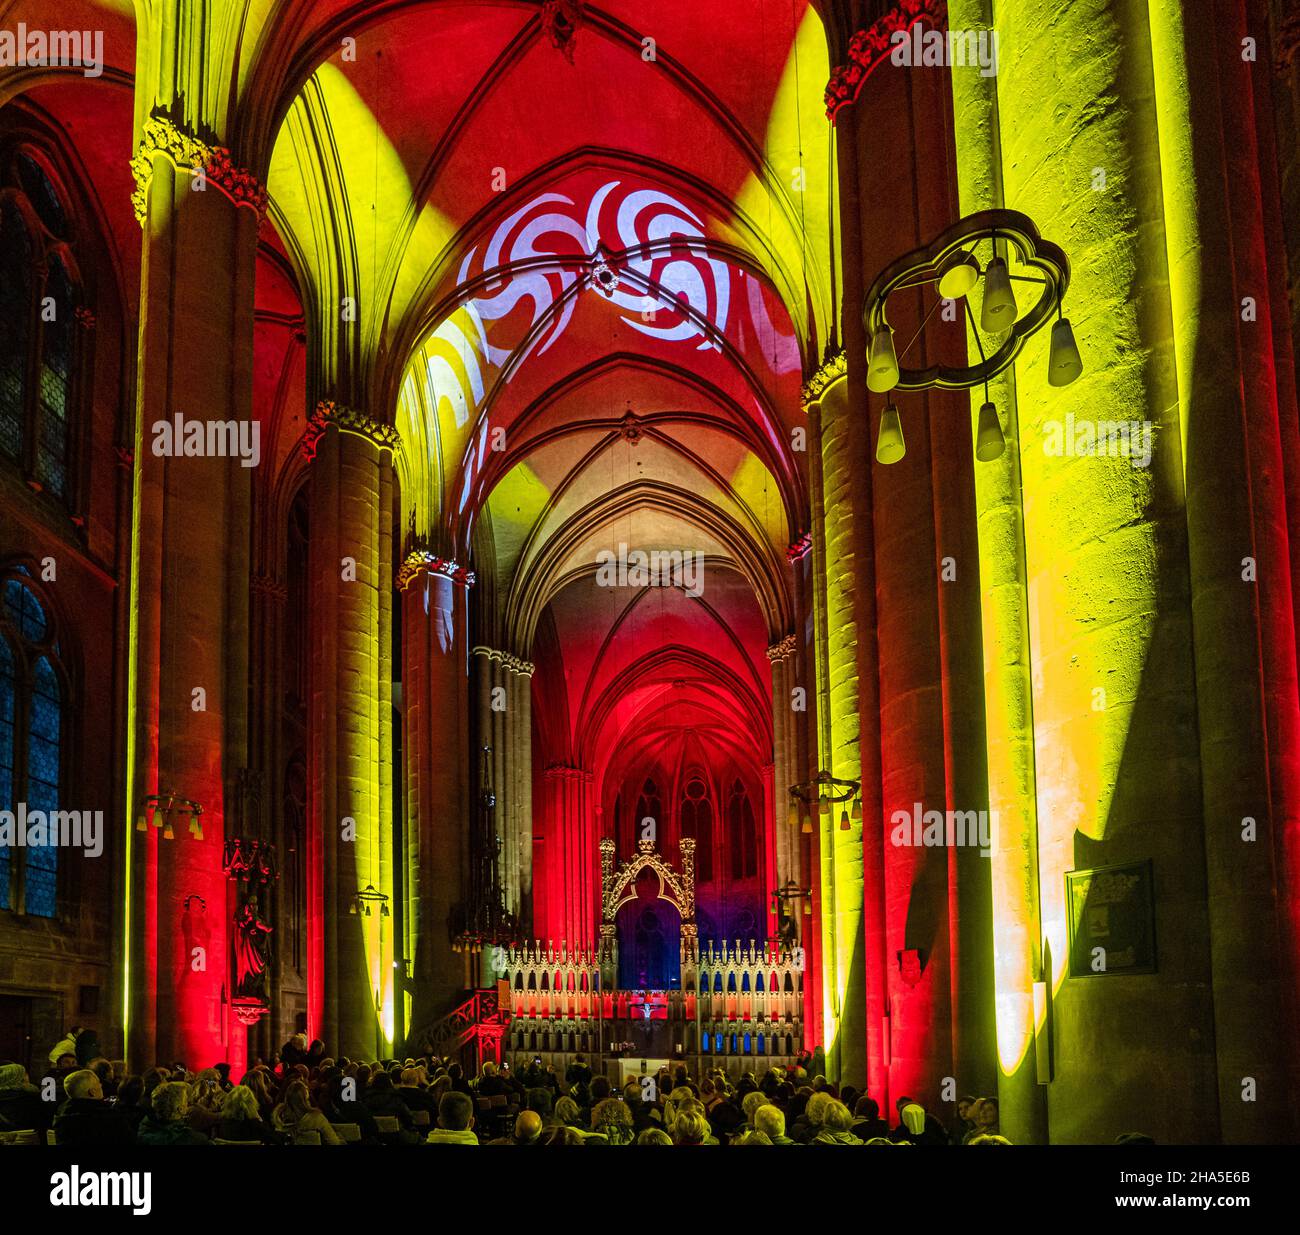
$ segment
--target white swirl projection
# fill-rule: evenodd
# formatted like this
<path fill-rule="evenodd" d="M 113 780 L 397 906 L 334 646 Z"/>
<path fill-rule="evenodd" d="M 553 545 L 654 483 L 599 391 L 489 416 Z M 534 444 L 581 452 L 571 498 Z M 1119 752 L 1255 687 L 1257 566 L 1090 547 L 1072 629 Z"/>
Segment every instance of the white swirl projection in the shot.
<path fill-rule="evenodd" d="M 425 404 L 440 425 L 466 429 L 483 401 L 492 375 L 549 350 L 569 327 L 577 302 L 575 283 L 587 281 L 622 312 L 621 321 L 643 335 L 666 342 L 696 343 L 698 350 L 720 350 L 731 310 L 733 277 L 746 284 L 744 298 L 752 325 L 776 373 L 800 366 L 794 337 L 779 335 L 770 320 L 759 281 L 709 255 L 703 221 L 683 203 L 656 189 L 633 189 L 614 179 L 597 188 L 583 210 L 573 198 L 557 192 L 541 193 L 500 223 L 481 252 L 477 244 L 466 255 L 458 271 L 458 287 L 481 279 L 479 294 L 462 302 L 426 340 L 423 347 Z M 489 448 L 489 429 L 485 423 L 469 448 L 459 502 L 462 508 Z M 592 282 L 592 274 L 609 254 L 617 254 L 617 267 L 604 285 Z"/>

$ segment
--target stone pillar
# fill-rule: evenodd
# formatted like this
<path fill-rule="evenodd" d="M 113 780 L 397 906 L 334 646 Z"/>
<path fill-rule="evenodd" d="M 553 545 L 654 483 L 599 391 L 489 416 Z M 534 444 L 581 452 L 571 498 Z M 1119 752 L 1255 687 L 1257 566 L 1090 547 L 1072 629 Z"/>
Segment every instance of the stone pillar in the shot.
<path fill-rule="evenodd" d="M 391 709 L 392 454 L 397 433 L 349 407 L 322 402 L 312 416 L 304 447 L 313 459 L 310 496 L 310 635 L 313 654 L 309 724 L 309 825 L 319 845 L 323 873 L 321 917 L 316 926 L 323 931 L 324 995 L 323 1038 L 331 1051 L 355 1058 L 391 1051 L 393 1028 L 392 728 Z"/>
<path fill-rule="evenodd" d="M 545 769 L 546 809 L 551 884 L 548 935 L 557 942 L 563 939 L 572 951 L 594 948 L 599 940 L 597 928 L 600 920 L 599 869 L 600 856 L 592 802 L 592 774 L 584 769 L 554 763 Z"/>
<path fill-rule="evenodd" d="M 473 574 L 453 561 L 419 550 L 408 554 L 398 578 L 402 606 L 404 735 L 406 758 L 405 858 L 408 936 L 407 955 L 413 960 L 414 992 L 411 1026 L 416 1034 L 448 1009 L 464 983 L 462 959 L 452 952 L 451 915 L 468 890 L 468 836 L 472 809 L 468 770 L 471 766 L 468 680 L 467 589 L 474 581 Z"/>
<path fill-rule="evenodd" d="M 1160 1141 L 1213 1141 L 1220 1130 L 1212 1043 L 1221 1006 L 1241 1003 L 1212 994 L 1204 828 L 1228 825 L 1219 812 L 1260 769 L 1253 758 L 1233 765 L 1233 788 L 1208 798 L 1205 698 L 1196 681 L 1247 643 L 1247 624 L 1219 610 L 1211 643 L 1198 613 L 1203 597 L 1197 570 L 1219 571 L 1212 607 L 1230 596 L 1228 562 L 1201 557 L 1193 530 L 1192 453 L 1184 457 L 1180 366 L 1175 339 L 1196 306 L 1171 299 L 1171 254 L 1181 264 L 1187 240 L 1168 230 L 1179 218 L 1165 194 L 1192 178 L 1189 166 L 1171 157 L 1182 140 L 1178 119 L 1164 113 L 1152 42 L 1163 22 L 1149 5 L 1052 4 L 1044 0 L 956 0 L 948 6 L 953 28 L 987 29 L 992 15 L 1001 46 L 996 89 L 977 73 L 952 74 L 962 211 L 1004 205 L 1027 214 L 1069 256 L 1073 279 L 1064 305 L 1084 360 L 1084 376 L 1064 389 L 1047 383 L 1048 332 L 1032 339 L 993 396 L 1005 418 L 1008 448 L 1001 460 L 975 467 L 985 626 L 986 712 L 991 806 L 1000 813 L 993 883 L 998 1050 L 1004 1131 L 1014 1140 L 1090 1141 L 1112 1126 L 1142 1126 Z M 1066 872 L 1151 860 L 1159 976 L 1070 976 Z M 1227 438 L 1242 412 L 1219 407 L 1198 420 L 1198 440 L 1186 442 L 1243 502 L 1250 487 Z M 1134 451 L 1095 450 L 1073 428 L 1103 419 L 1137 423 Z M 1215 500 L 1204 505 L 1208 544 L 1232 545 L 1242 504 Z M 1051 1046 L 1050 1067 L 1035 1067 L 1035 1044 Z M 1099 1083 L 1108 1091 L 1104 1122 L 1092 1098 Z M 1019 31 L 1051 28 L 1054 37 L 1024 40 Z M 1253 738 L 1232 748 L 1244 756 L 1263 747 Z M 1254 723 L 1246 708 L 1231 723 Z"/>
<path fill-rule="evenodd" d="M 855 462 L 858 432 L 848 406 L 846 378 L 838 365 L 834 373 L 825 375 L 807 409 L 812 432 L 814 589 L 817 608 L 817 713 L 821 767 L 841 780 L 861 781 L 862 769 L 859 751 L 860 717 L 859 628 L 854 600 L 865 584 L 859 573 L 860 471 Z M 863 941 L 864 899 L 863 823 L 855 820 L 846 831 L 838 827 L 838 809 L 824 815 L 813 809 L 817 843 L 822 987 L 821 1034 L 826 1048 L 828 1077 L 857 1085 L 867 1084 L 866 957 Z"/>
<path fill-rule="evenodd" d="M 141 818 L 149 795 L 175 793 L 203 805 L 201 840 L 177 819 L 174 840 L 163 839 L 161 826 L 131 833 L 127 849 L 124 967 L 126 1058 L 134 1069 L 168 1058 L 199 1065 L 227 1055 L 233 1034 L 242 1031 L 229 1012 L 227 888 L 221 862 L 226 814 L 238 769 L 247 766 L 247 722 L 250 471 L 237 456 L 188 455 L 157 430 L 179 415 L 206 428 L 213 422 L 250 423 L 254 269 L 261 199 L 237 202 L 228 185 L 233 169 L 215 151 L 162 119 L 149 119 L 131 167 L 138 183 L 133 205 L 144 229 L 135 412 L 125 815 L 133 823 Z"/>
<path fill-rule="evenodd" d="M 492 746 L 491 764 L 496 801 L 495 816 L 497 831 L 502 841 L 499 870 L 506 910 L 520 923 L 520 938 L 531 936 L 533 876 L 531 680 L 535 665 L 512 654 L 477 645 L 473 650 L 477 688 L 479 734 L 485 743 Z"/>

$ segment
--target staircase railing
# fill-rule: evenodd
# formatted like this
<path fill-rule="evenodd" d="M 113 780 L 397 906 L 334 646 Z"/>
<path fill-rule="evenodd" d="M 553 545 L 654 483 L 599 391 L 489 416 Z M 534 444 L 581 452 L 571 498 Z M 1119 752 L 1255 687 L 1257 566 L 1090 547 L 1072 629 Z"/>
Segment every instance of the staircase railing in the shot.
<path fill-rule="evenodd" d="M 481 1029 L 484 1025 L 500 1026 L 508 1023 L 511 1015 L 500 1007 L 497 990 L 493 988 L 472 991 L 465 1000 L 432 1024 L 423 1036 L 431 1053 L 443 1056 L 456 1054 L 471 1041 L 479 1037 Z"/>

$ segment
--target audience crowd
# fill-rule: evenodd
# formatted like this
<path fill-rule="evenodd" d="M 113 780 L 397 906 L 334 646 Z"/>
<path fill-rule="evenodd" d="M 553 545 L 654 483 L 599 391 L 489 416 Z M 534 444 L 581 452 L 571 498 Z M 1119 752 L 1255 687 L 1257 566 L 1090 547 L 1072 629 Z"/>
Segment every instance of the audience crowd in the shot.
<path fill-rule="evenodd" d="M 458 1062 L 433 1056 L 374 1062 L 328 1057 L 323 1043 L 298 1035 L 285 1044 L 274 1067 L 260 1060 L 235 1084 L 228 1063 L 191 1073 L 181 1063 L 119 1078 L 89 1031 L 75 1031 L 51 1052 L 51 1068 L 34 1087 L 19 1063 L 0 1064 L 0 1130 L 52 1130 L 59 1145 L 345 1144 L 520 1145 L 1004 1145 L 996 1098 L 963 1097 L 946 1125 L 912 1096 L 899 1097 L 890 1123 L 872 1097 L 796 1067 L 748 1071 L 734 1082 L 720 1066 L 695 1077 L 683 1066 L 631 1078 L 620 1090 L 577 1055 L 562 1077 L 538 1058 L 518 1065 L 485 1063 L 478 1077 L 467 1077 Z"/>

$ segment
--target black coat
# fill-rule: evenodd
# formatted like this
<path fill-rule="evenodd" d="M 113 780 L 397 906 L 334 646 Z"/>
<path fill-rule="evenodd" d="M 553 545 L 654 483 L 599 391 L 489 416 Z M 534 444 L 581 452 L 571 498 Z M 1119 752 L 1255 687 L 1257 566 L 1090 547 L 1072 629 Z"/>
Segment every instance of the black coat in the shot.
<path fill-rule="evenodd" d="M 136 1144 L 136 1126 L 123 1111 L 112 1106 L 102 1099 L 68 1099 L 54 1120 L 54 1129 L 59 1146 L 118 1146 Z"/>
<path fill-rule="evenodd" d="M 31 1085 L 22 1088 L 0 1090 L 0 1126 L 8 1130 L 19 1130 L 34 1129 L 42 1132 L 50 1128 L 56 1109 L 56 1103 L 42 1101 L 39 1090 Z"/>

